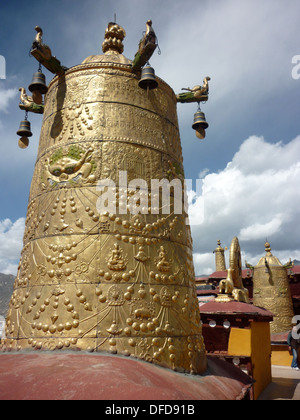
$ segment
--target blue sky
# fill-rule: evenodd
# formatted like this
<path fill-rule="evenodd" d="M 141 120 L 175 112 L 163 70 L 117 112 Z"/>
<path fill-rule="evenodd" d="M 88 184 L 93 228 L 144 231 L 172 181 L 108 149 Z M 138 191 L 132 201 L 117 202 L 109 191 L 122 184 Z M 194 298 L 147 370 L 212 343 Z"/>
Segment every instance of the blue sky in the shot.
<path fill-rule="evenodd" d="M 300 80 L 292 77 L 293 57 L 300 54 L 300 0 L 115 0 L 68 0 L 20 1 L 12 0 L 0 4 L 0 54 L 6 59 L 6 79 L 0 81 L 0 272 L 15 273 L 21 248 L 30 184 L 36 157 L 42 117 L 34 114 L 29 115 L 34 135 L 30 140 L 30 146 L 25 150 L 18 149 L 16 132 L 25 114 L 18 108 L 20 85 L 27 88 L 38 65 L 35 59 L 28 54 L 35 35 L 34 27 L 38 25 L 43 28 L 45 42 L 66 67 L 70 67 L 82 62 L 88 55 L 100 54 L 105 28 L 116 12 L 118 22 L 126 31 L 124 55 L 133 59 L 147 19 L 152 19 L 162 54 L 155 53 L 150 62 L 157 75 L 166 81 L 177 94 L 181 88 L 201 84 L 205 76 L 210 76 L 210 99 L 202 108 L 209 124 L 205 141 L 198 141 L 191 127 L 196 104 L 178 104 L 178 111 L 186 179 L 203 178 L 203 194 L 195 198 L 190 210 L 192 220 L 204 209 L 203 222 L 192 227 L 196 273 L 200 274 L 214 269 L 213 252 L 218 238 L 228 247 L 234 235 L 239 236 L 244 258 L 255 264 L 263 253 L 265 238 L 269 239 L 275 254 L 285 262 L 290 258 L 300 259 L 299 227 L 300 135 L 299 102 Z M 48 83 L 53 76 L 44 70 Z"/>

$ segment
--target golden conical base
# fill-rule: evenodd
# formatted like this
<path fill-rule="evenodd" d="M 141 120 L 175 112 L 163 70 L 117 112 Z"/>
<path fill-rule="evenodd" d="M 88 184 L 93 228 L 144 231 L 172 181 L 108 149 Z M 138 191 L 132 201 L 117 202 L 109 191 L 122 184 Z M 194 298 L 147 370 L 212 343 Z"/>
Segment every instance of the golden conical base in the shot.
<path fill-rule="evenodd" d="M 65 75 L 52 81 L 45 99 L 45 109 L 37 159 L 31 187 L 22 255 L 7 318 L 7 339 L 3 347 L 10 349 L 105 351 L 135 357 L 180 371 L 201 373 L 207 368 L 194 275 L 190 230 L 186 223 L 186 213 L 175 214 L 173 196 L 169 213 L 164 212 L 162 204 L 157 205 L 158 214 L 152 211 L 150 200 L 158 197 L 150 190 L 139 196 L 144 205 L 143 214 L 132 214 L 129 210 L 135 196 L 133 180 L 142 179 L 150 186 L 152 179 L 183 179 L 182 155 L 177 120 L 175 95 L 168 85 L 159 79 L 159 87 L 148 94 L 138 87 L 138 77 L 133 74 L 130 65 L 120 63 L 94 62 L 73 67 Z M 115 183 L 115 197 L 116 211 L 99 211 L 99 180 L 110 179 Z M 120 171 L 127 173 L 127 185 L 121 185 Z M 121 215 L 119 209 L 125 206 L 128 211 Z"/>

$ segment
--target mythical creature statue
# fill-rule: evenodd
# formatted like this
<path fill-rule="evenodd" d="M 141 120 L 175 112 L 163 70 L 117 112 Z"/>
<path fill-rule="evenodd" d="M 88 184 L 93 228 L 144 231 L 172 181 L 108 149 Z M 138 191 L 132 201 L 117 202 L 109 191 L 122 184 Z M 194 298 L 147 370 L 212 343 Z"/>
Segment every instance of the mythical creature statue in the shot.
<path fill-rule="evenodd" d="M 211 80 L 210 77 L 205 77 L 203 81 L 203 86 L 197 85 L 192 88 L 182 88 L 182 90 L 184 90 L 188 91 L 187 93 L 183 93 L 179 94 L 176 95 L 177 102 L 184 103 L 198 102 L 207 101 L 208 99 L 209 86 L 208 83 Z"/>
<path fill-rule="evenodd" d="M 93 149 L 89 148 L 78 160 L 72 158 L 68 156 L 63 157 L 54 163 L 51 164 L 49 157 L 47 160 L 47 168 L 49 176 L 52 181 L 56 181 L 62 182 L 70 180 L 74 180 L 80 174 L 86 182 L 95 181 L 93 177 L 90 178 L 92 170 L 92 166 L 91 162 Z"/>
<path fill-rule="evenodd" d="M 143 37 L 139 43 L 139 47 L 132 64 L 134 71 L 140 71 L 143 66 L 147 63 L 153 54 L 157 46 L 157 38 L 155 33 L 152 27 L 152 21 L 148 20 L 146 23 L 146 31 Z"/>
<path fill-rule="evenodd" d="M 20 109 L 27 111 L 36 113 L 41 114 L 43 114 L 44 110 L 44 105 L 42 104 L 37 104 L 33 101 L 32 97 L 27 95 L 26 93 L 26 89 L 22 87 L 20 87 L 19 90 L 21 92 L 20 95 L 20 101 L 21 103 L 19 105 Z"/>
<path fill-rule="evenodd" d="M 239 242 L 237 237 L 234 237 L 231 244 L 230 248 L 229 263 L 229 268 L 227 271 L 227 278 L 220 281 L 219 286 L 220 295 L 216 299 L 217 302 L 227 302 L 231 300 L 235 300 L 241 302 L 249 303 L 249 293 L 247 289 L 243 287 L 242 275 L 242 271 L 241 254 Z"/>
<path fill-rule="evenodd" d="M 35 29 L 37 33 L 33 42 L 31 51 L 30 52 L 39 62 L 51 72 L 55 74 L 60 75 L 64 74 L 64 73 L 67 68 L 61 65 L 60 61 L 54 56 L 52 54 L 50 47 L 43 43 L 42 39 L 43 33 L 42 29 L 38 26 L 36 26 Z"/>
<path fill-rule="evenodd" d="M 233 269 L 231 268 L 230 267 L 227 271 L 227 278 L 220 281 L 219 285 L 219 289 L 220 293 L 228 295 L 231 295 L 233 291 L 234 287 L 233 278 Z"/>

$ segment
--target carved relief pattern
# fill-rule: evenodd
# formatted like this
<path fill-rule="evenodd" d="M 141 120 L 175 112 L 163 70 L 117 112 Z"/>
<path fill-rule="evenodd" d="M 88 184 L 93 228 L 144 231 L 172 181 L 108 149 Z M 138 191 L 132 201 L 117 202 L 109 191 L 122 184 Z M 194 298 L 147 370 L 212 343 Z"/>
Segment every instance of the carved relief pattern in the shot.
<path fill-rule="evenodd" d="M 116 70 L 112 73 L 110 69 L 87 69 L 81 70 L 82 66 L 78 66 L 78 72 L 71 72 L 50 88 L 46 99 L 42 135 L 44 141 L 43 147 L 39 149 L 39 155 L 47 149 L 58 142 L 68 142 L 72 139 L 81 140 L 103 140 L 124 141 L 154 148 L 172 155 L 178 159 L 182 159 L 182 153 L 179 138 L 177 116 L 175 102 L 175 93 L 161 80 L 161 89 L 151 92 L 151 98 L 147 97 L 147 93 L 138 88 L 136 77 L 127 72 L 120 72 Z"/>
<path fill-rule="evenodd" d="M 178 132 L 175 95 L 162 80 L 157 91 L 147 94 L 138 87 L 138 79 L 127 71 L 104 68 L 87 68 L 79 67 L 52 83 L 46 98 L 45 111 L 36 167 L 33 177 L 27 214 L 23 249 L 7 320 L 7 338 L 4 347 L 10 349 L 21 349 L 25 348 L 46 350 L 79 349 L 91 351 L 106 351 L 136 357 L 181 371 L 200 373 L 206 369 L 206 362 L 197 297 L 195 287 L 190 230 L 185 222 L 186 214 L 174 214 L 174 197 L 171 197 L 171 214 L 163 214 L 161 207 L 158 214 L 150 214 L 151 192 L 145 192 L 149 208 L 148 214 L 116 214 L 97 211 L 97 183 L 99 179 L 110 178 L 116 182 L 116 206 L 127 205 L 133 193 L 130 188 L 118 187 L 118 172 L 127 170 L 128 180 L 142 178 L 150 185 L 151 179 L 183 177 L 181 146 Z"/>

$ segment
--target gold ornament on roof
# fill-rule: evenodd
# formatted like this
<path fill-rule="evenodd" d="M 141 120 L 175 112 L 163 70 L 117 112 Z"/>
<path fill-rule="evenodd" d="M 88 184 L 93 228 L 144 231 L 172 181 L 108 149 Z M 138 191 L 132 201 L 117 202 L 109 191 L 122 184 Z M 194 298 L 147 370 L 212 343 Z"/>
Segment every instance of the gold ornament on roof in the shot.
<path fill-rule="evenodd" d="M 241 252 L 239 242 L 237 237 L 234 237 L 231 244 L 229 254 L 229 267 L 227 271 L 227 278 L 220 281 L 219 288 L 220 293 L 216 299 L 216 302 L 228 302 L 234 300 L 241 302 L 249 303 L 249 294 L 248 290 L 244 287 L 242 277 L 242 271 Z"/>
<path fill-rule="evenodd" d="M 270 243 L 266 240 L 265 247 L 266 254 L 261 258 L 256 266 L 246 265 L 253 270 L 253 304 L 266 309 L 273 313 L 273 320 L 270 325 L 271 333 L 279 333 L 289 331 L 292 326 L 292 319 L 294 315 L 292 299 L 287 271 L 287 269 L 292 267 L 294 265 L 290 260 L 287 264 L 283 265 L 277 257 L 273 255 Z"/>
<path fill-rule="evenodd" d="M 122 42 L 126 35 L 126 33 L 124 29 L 119 25 L 113 22 L 110 22 L 105 32 L 105 39 L 103 43 L 102 44 L 102 49 L 104 53 L 109 52 L 115 52 L 119 54 L 122 54 L 124 50 L 124 47 Z"/>
<path fill-rule="evenodd" d="M 226 246 L 225 249 L 221 246 L 221 241 L 219 240 L 216 242 L 218 243 L 218 247 L 214 250 L 216 266 L 216 271 L 226 271 L 226 268 L 225 255 L 224 253 L 227 248 Z"/>

